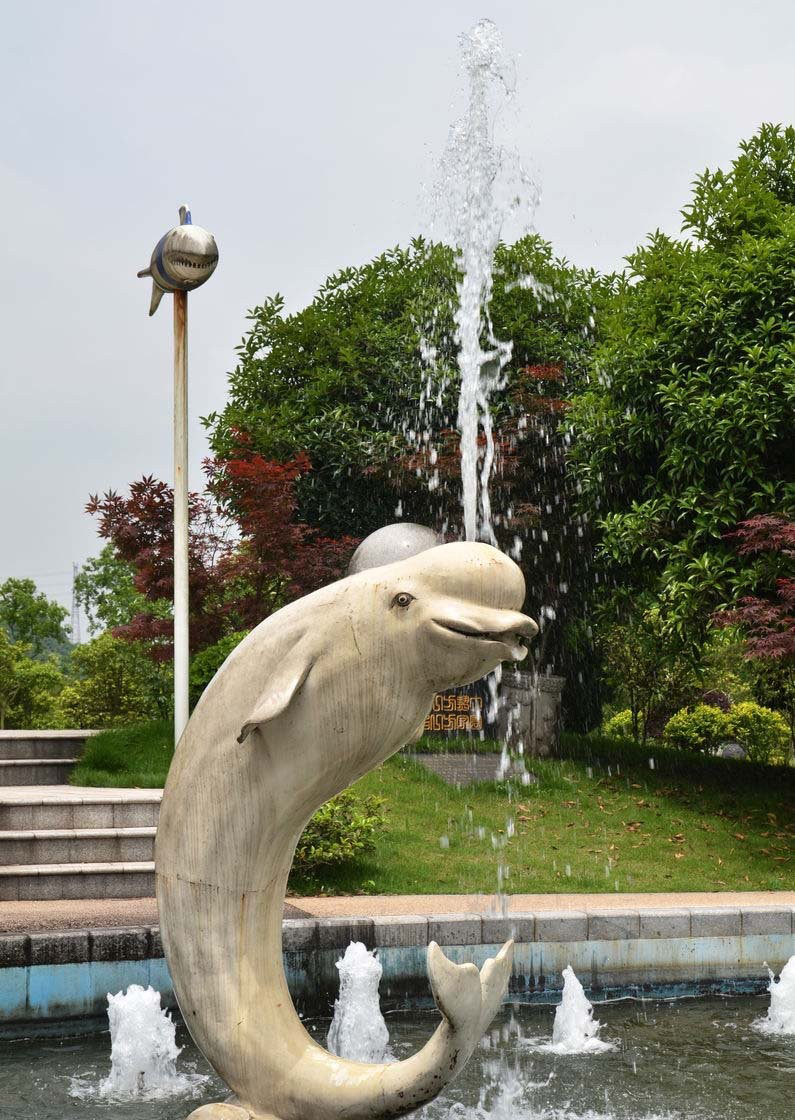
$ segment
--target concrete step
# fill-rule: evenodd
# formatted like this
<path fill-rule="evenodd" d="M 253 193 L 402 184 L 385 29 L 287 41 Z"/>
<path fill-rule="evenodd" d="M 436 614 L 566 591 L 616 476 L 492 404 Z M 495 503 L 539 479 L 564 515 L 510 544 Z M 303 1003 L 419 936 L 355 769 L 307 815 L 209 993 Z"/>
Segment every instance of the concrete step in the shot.
<path fill-rule="evenodd" d="M 0 831 L 0 868 L 11 865 L 82 864 L 149 862 L 154 858 L 155 827 L 133 828 L 24 830 Z"/>
<path fill-rule="evenodd" d="M 155 891 L 154 861 L 133 861 L 120 863 L 44 864 L 25 864 L 0 867 L 0 901 L 17 901 L 100 898 L 153 898 Z"/>
<path fill-rule="evenodd" d="M 149 828 L 157 824 L 162 793 L 161 789 L 116 789 L 47 785 L 39 787 L 0 788 L 0 831 L 22 831 Z"/>
<path fill-rule="evenodd" d="M 72 759 L 81 755 L 87 738 L 99 733 L 93 730 L 55 731 L 15 731 L 0 731 L 0 760 L 19 759 Z"/>
<path fill-rule="evenodd" d="M 77 761 L 76 757 L 44 758 L 0 759 L 0 787 L 9 787 L 51 785 L 60 785 L 66 783 L 70 773 Z"/>

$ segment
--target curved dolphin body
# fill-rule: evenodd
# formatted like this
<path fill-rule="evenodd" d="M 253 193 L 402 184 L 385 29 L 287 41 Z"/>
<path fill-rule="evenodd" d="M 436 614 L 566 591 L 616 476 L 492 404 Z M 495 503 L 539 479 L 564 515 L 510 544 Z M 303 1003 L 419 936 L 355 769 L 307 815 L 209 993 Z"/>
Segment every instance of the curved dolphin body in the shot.
<path fill-rule="evenodd" d="M 419 735 L 436 691 L 477 680 L 503 660 L 522 658 L 537 625 L 521 612 L 525 583 L 517 565 L 484 543 L 452 543 L 434 548 L 406 560 L 361 572 L 292 603 L 263 622 L 232 653 L 204 693 L 177 748 L 164 793 L 156 842 L 157 891 L 163 942 L 181 1011 L 195 1041 L 235 1095 L 225 1104 L 206 1105 L 192 1113 L 192 1120 L 364 1120 L 401 1115 L 432 1099 L 466 1062 L 502 1000 L 511 969 L 512 942 L 482 966 L 452 964 L 433 942 L 428 948 L 428 975 L 443 1022 L 422 1050 L 403 1062 L 382 1065 L 346 1061 L 332 1055 L 310 1039 L 293 1008 L 282 967 L 281 940 L 282 907 L 295 845 L 314 810 Z"/>

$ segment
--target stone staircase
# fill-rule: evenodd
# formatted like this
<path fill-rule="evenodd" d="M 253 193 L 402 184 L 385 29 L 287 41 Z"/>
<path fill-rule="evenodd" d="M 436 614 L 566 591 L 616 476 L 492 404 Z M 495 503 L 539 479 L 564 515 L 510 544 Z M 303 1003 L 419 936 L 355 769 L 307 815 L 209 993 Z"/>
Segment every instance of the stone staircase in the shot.
<path fill-rule="evenodd" d="M 65 785 L 68 775 L 91 732 L 0 732 L 0 901 L 152 897 L 154 893 L 154 840 L 162 790 L 88 788 Z"/>

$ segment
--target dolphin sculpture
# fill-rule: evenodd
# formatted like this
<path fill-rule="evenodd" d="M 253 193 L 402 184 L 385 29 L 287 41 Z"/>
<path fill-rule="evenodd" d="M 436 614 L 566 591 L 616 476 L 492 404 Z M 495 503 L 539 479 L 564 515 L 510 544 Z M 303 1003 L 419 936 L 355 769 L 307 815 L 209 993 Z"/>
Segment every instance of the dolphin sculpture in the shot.
<path fill-rule="evenodd" d="M 281 922 L 287 881 L 297 841 L 315 809 L 420 735 L 435 692 L 481 678 L 503 660 L 522 658 L 538 626 L 520 611 L 526 590 L 518 565 L 490 545 L 450 542 L 397 562 L 359 572 L 292 603 L 260 623 L 230 655 L 201 697 L 177 748 L 164 791 L 156 840 L 157 893 L 163 942 L 181 1012 L 197 1045 L 234 1093 L 228 1102 L 201 1106 L 188 1120 L 366 1120 L 403 1115 L 433 1098 L 461 1070 L 502 1001 L 512 966 L 512 941 L 479 969 L 473 964 L 454 965 L 433 942 L 426 953 L 430 982 L 443 1022 L 420 1052 L 399 1063 L 371 1064 L 341 1060 L 311 1040 L 293 1008 L 282 967 Z"/>

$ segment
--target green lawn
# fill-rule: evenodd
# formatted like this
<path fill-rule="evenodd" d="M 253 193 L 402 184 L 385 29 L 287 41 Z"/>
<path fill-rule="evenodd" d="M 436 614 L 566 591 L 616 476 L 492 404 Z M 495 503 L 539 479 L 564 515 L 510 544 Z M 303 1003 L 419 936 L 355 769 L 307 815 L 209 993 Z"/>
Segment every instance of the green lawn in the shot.
<path fill-rule="evenodd" d="M 130 788 L 131 787 L 156 788 L 163 787 L 173 753 L 173 725 L 167 721 L 155 721 L 146 724 L 104 731 L 88 739 L 82 757 L 71 773 L 70 783 L 79 786 Z"/>
<path fill-rule="evenodd" d="M 562 748 L 565 758 L 532 762 L 539 783 L 525 787 L 484 784 L 457 790 L 429 773 L 407 753 L 399 754 L 353 787 L 362 795 L 374 793 L 385 798 L 388 822 L 373 854 L 354 863 L 330 870 L 315 879 L 292 879 L 294 893 L 429 893 L 494 892 L 501 846 L 511 874 L 506 884 L 509 893 L 775 889 L 795 889 L 795 769 L 708 758 L 658 746 L 642 748 L 625 741 L 566 736 Z M 158 786 L 163 783 L 172 752 L 170 725 L 163 723 L 105 733 L 89 741 L 84 758 L 71 777 L 76 785 Z M 507 819 L 515 821 L 515 835 L 507 836 Z"/>

